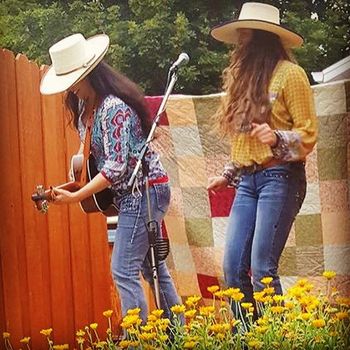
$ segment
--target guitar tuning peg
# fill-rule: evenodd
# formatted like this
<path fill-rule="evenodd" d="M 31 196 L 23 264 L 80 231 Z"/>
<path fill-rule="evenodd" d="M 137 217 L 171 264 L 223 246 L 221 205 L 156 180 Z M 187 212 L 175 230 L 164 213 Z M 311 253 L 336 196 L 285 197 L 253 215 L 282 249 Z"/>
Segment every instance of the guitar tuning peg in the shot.
<path fill-rule="evenodd" d="M 49 201 L 46 200 L 42 201 L 40 212 L 44 214 L 46 214 L 48 212 L 49 204 L 48 206 L 48 202 Z"/>

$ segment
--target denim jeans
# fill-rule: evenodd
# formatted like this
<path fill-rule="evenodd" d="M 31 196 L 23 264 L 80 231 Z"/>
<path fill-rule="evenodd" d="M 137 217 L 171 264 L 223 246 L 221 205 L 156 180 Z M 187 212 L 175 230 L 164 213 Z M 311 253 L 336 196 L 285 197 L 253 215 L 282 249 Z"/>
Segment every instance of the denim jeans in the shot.
<path fill-rule="evenodd" d="M 151 266 L 150 262 L 148 258 L 149 244 L 147 225 L 149 220 L 146 193 L 142 195 L 137 195 L 129 194 L 122 198 L 119 204 L 120 208 L 116 233 L 111 262 L 111 267 L 113 278 L 117 286 L 120 296 L 122 312 L 122 316 L 126 316 L 127 310 L 140 307 L 141 311 L 140 317 L 145 321 L 147 318 L 147 306 L 142 285 L 140 278 L 140 272 L 146 281 L 150 284 L 154 293 L 154 284 Z M 159 261 L 158 266 L 158 276 L 160 295 L 160 306 L 164 311 L 164 317 L 170 318 L 171 313 L 170 307 L 180 302 L 171 277 L 166 266 L 165 261 Z M 168 184 L 155 184 L 149 189 L 152 219 L 161 222 L 168 208 L 170 200 L 170 189 Z"/>
<path fill-rule="evenodd" d="M 272 277 L 274 281 L 269 285 L 275 288 L 275 294 L 283 294 L 278 273 L 278 263 L 286 242 L 293 222 L 304 200 L 306 189 L 305 167 L 303 162 L 290 163 L 268 168 L 252 174 L 243 175 L 242 179 L 237 190 L 236 196 L 230 212 L 224 256 L 224 277 L 228 287 L 240 288 L 245 295 L 245 300 L 253 303 L 253 291 L 260 291 L 265 287 L 260 280 L 264 277 Z"/>

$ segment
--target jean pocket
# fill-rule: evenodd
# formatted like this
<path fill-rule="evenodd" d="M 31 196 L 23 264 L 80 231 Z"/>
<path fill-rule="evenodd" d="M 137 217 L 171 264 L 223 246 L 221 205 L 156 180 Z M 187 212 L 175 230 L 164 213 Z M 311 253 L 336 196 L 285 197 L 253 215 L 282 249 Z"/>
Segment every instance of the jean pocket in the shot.
<path fill-rule="evenodd" d="M 131 194 L 129 194 L 122 199 L 120 203 L 120 213 L 131 214 L 138 214 L 140 209 L 141 204 L 142 196 L 135 196 Z"/>
<path fill-rule="evenodd" d="M 154 184 L 153 186 L 154 188 L 156 199 L 157 208 L 164 213 L 166 212 L 169 206 L 171 193 L 170 188 L 168 184 Z"/>

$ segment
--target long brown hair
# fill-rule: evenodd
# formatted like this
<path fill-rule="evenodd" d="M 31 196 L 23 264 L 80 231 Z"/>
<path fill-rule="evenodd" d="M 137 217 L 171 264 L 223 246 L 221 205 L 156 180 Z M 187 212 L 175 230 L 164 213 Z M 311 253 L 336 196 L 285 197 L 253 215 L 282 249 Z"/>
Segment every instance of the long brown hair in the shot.
<path fill-rule="evenodd" d="M 98 97 L 102 99 L 111 94 L 118 97 L 133 109 L 135 110 L 141 121 L 141 124 L 144 135 L 147 136 L 152 123 L 144 96 L 138 85 L 119 72 L 114 69 L 102 60 L 89 74 L 87 78 L 95 91 Z M 79 111 L 79 99 L 73 92 L 67 92 L 65 103 L 71 113 L 71 122 L 76 129 L 78 129 Z"/>
<path fill-rule="evenodd" d="M 259 123 L 268 122 L 270 111 L 270 105 L 268 93 L 269 84 L 274 70 L 277 64 L 281 60 L 285 60 L 294 61 L 290 53 L 286 51 L 277 35 L 270 32 L 259 30 L 253 30 L 252 36 L 247 44 L 235 47 L 231 54 L 230 64 L 223 72 L 223 88 L 226 94 L 223 98 L 222 102 L 215 116 L 218 122 L 219 127 L 224 135 L 231 135 L 239 131 L 245 132 L 250 130 L 250 126 L 252 121 Z"/>

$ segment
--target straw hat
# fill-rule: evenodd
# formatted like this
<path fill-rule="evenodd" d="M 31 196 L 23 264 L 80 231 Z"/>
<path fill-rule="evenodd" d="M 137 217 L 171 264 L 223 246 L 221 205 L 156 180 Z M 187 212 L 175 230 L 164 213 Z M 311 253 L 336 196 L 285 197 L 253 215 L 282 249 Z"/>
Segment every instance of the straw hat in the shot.
<path fill-rule="evenodd" d="M 104 34 L 96 35 L 87 39 L 86 40 L 82 34 L 78 33 L 69 36 L 61 40 L 50 47 L 49 52 L 51 58 L 52 64 L 41 79 L 40 92 L 45 95 L 56 94 L 64 91 L 88 75 L 102 59 L 108 50 L 109 42 L 109 37 Z"/>
<path fill-rule="evenodd" d="M 286 48 L 299 47 L 303 44 L 303 37 L 280 24 L 280 18 L 279 9 L 271 5 L 254 2 L 250 2 L 248 3 L 244 3 L 241 9 L 238 19 L 227 22 L 214 27 L 211 31 L 211 35 L 217 40 L 228 43 L 237 43 L 238 37 L 237 29 L 242 29 L 242 28 L 263 30 L 274 33 L 280 37 L 282 43 Z"/>

